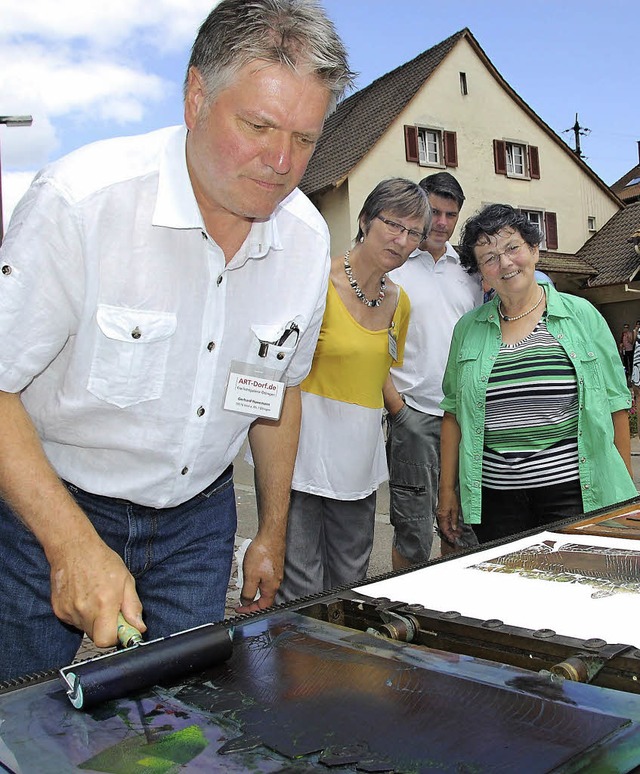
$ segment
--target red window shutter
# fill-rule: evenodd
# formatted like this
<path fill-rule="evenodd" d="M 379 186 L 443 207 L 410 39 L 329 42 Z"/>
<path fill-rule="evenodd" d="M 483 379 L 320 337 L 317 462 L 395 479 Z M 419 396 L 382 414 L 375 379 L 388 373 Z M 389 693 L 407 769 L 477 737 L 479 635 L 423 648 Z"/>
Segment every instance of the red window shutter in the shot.
<path fill-rule="evenodd" d="M 418 131 L 416 127 L 411 125 L 404 125 L 405 146 L 406 160 L 409 162 L 419 162 L 418 138 Z"/>
<path fill-rule="evenodd" d="M 540 173 L 539 154 L 537 146 L 528 146 L 529 168 L 529 174 L 532 179 L 540 179 Z"/>
<path fill-rule="evenodd" d="M 494 156 L 494 165 L 496 174 L 506 175 L 507 171 L 506 162 L 506 143 L 501 140 L 493 140 Z"/>
<path fill-rule="evenodd" d="M 557 215 L 553 212 L 545 212 L 544 217 L 546 244 L 547 250 L 558 250 L 558 244 Z"/>
<path fill-rule="evenodd" d="M 443 131 L 444 149 L 444 159 L 446 167 L 457 167 L 458 163 L 457 148 L 457 140 L 456 133 L 451 131 Z"/>

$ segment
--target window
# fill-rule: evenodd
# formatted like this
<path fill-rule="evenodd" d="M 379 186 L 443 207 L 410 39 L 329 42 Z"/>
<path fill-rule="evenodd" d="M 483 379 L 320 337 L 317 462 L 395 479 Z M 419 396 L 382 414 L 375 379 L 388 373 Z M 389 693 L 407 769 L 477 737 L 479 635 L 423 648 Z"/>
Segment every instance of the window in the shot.
<path fill-rule="evenodd" d="M 522 212 L 527 218 L 530 222 L 536 225 L 543 235 L 544 230 L 543 219 L 543 214 L 541 211 L 527 210 L 522 210 Z"/>
<path fill-rule="evenodd" d="M 588 229 L 590 232 L 594 232 L 597 230 L 596 227 L 596 220 L 595 216 L 588 216 L 587 221 L 588 225 Z"/>
<path fill-rule="evenodd" d="M 424 129 L 418 129 L 419 164 L 424 164 L 441 166 L 441 152 L 440 133 L 434 130 Z"/>
<path fill-rule="evenodd" d="M 468 95 L 468 90 L 467 77 L 465 72 L 460 72 L 459 74 L 460 82 L 460 86 L 461 94 L 464 96 Z"/>
<path fill-rule="evenodd" d="M 434 128 L 405 125 L 404 129 L 405 137 L 405 151 L 407 161 L 417 163 L 423 166 L 454 167 L 458 165 L 457 152 L 457 133 Z"/>
<path fill-rule="evenodd" d="M 507 176 L 513 176 L 524 177 L 526 174 L 526 169 L 525 158 L 526 148 L 525 146 L 513 143 L 506 143 L 506 158 Z"/>
<path fill-rule="evenodd" d="M 536 225 L 541 233 L 542 239 L 540 245 L 541 250 L 558 250 L 558 241 L 557 218 L 556 213 L 545 211 L 520 208 L 520 212 L 527 217 L 528 220 Z"/>
<path fill-rule="evenodd" d="M 504 140 L 493 140 L 495 172 L 509 177 L 525 179 L 540 179 L 540 169 L 538 148 L 527 144 Z"/>

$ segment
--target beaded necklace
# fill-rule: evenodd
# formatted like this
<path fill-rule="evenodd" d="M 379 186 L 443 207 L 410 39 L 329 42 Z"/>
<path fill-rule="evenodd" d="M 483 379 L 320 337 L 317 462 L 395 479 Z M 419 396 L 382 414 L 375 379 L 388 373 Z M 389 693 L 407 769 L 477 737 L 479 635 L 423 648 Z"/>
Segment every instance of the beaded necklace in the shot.
<path fill-rule="evenodd" d="M 498 311 L 501 318 L 505 321 L 513 321 L 518 320 L 528 315 L 538 308 L 543 299 L 545 295 L 544 290 L 541 288 L 540 296 L 538 300 L 535 305 L 525 312 L 519 315 L 515 316 L 509 316 L 505 315 L 502 311 L 502 304 L 501 299 L 498 303 Z"/>
<path fill-rule="evenodd" d="M 349 261 L 350 251 L 346 250 L 344 258 L 344 269 L 349 282 L 354 291 L 356 296 L 368 307 L 376 307 L 380 306 L 384 298 L 386 289 L 386 282 L 385 275 L 382 276 L 380 280 L 380 288 L 378 298 L 374 299 L 368 299 L 353 276 L 352 269 Z"/>

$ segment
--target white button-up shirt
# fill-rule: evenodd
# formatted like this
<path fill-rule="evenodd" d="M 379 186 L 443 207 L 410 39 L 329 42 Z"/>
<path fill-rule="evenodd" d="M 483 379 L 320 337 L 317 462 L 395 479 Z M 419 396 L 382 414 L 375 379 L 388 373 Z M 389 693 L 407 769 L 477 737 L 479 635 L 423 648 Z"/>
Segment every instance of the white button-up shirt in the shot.
<path fill-rule="evenodd" d="M 415 251 L 403 265 L 391 272 L 389 276 L 407 292 L 411 303 L 411 312 L 402 367 L 391 369 L 392 381 L 409 406 L 425 413 L 438 416 L 444 415 L 439 405 L 443 397 L 442 383 L 454 327 L 462 315 L 481 304 L 483 296 L 479 274 L 469 275 L 460 264 L 459 258 L 453 247 L 447 241 L 445 254 L 436 262 L 428 251 Z"/>
<path fill-rule="evenodd" d="M 186 128 L 174 127 L 142 136 L 109 140 L 83 148 L 42 170 L 16 209 L 0 254 L 0 390 L 19 392 L 43 442 L 46 454 L 60 476 L 85 490 L 155 507 L 181 504 L 215 480 L 237 454 L 255 417 L 222 409 L 231 361 L 265 366 L 294 386 L 309 372 L 324 308 L 329 267 L 329 234 L 324 220 L 300 191 L 293 191 L 268 221 L 255 223 L 243 246 L 226 266 L 223 252 L 206 232 L 190 183 L 185 158 Z M 269 347 L 267 357 L 258 358 L 259 340 L 270 329 L 275 341 L 292 320 L 301 328 L 298 342 L 292 335 L 283 347 Z"/>

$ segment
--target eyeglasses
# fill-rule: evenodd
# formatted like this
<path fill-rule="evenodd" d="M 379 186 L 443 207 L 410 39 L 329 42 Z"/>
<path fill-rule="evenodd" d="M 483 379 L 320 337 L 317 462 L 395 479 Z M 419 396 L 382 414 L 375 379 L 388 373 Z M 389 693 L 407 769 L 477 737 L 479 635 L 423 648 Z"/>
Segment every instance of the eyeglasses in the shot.
<path fill-rule="evenodd" d="M 378 215 L 376 217 L 386 225 L 389 232 L 397 236 L 405 232 L 407 233 L 407 239 L 408 239 L 417 243 L 421 242 L 425 236 L 424 232 L 419 232 L 413 229 L 409 229 L 401 224 Z"/>
<path fill-rule="evenodd" d="M 522 242 L 521 243 L 509 245 L 504 251 L 497 253 L 493 253 L 486 256 L 482 263 L 479 263 L 480 268 L 484 268 L 491 269 L 497 267 L 503 255 L 510 259 L 517 257 L 526 243 Z"/>

